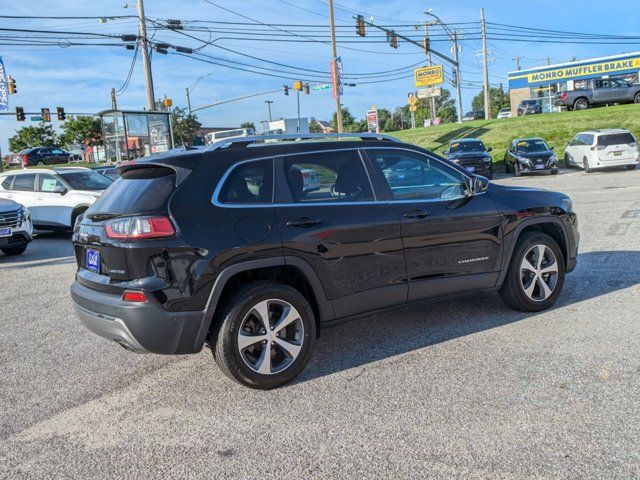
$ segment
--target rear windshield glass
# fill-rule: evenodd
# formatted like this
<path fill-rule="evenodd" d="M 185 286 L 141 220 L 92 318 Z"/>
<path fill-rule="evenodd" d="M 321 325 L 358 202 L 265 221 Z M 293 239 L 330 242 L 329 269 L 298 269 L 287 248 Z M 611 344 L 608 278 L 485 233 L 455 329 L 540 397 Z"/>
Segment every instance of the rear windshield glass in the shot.
<path fill-rule="evenodd" d="M 451 143 L 449 151 L 451 153 L 469 152 L 486 151 L 485 147 L 483 143 L 479 141 L 468 141 L 464 142 L 455 142 Z"/>
<path fill-rule="evenodd" d="M 159 167 L 150 167 L 148 168 L 139 168 L 127 171 L 107 189 L 103 195 L 87 210 L 87 215 L 96 214 L 113 214 L 124 215 L 144 213 L 157 213 L 166 212 L 169 199 L 174 189 L 176 177 L 175 172 L 169 168 Z"/>
<path fill-rule="evenodd" d="M 92 171 L 78 171 L 74 172 L 67 172 L 65 173 L 59 172 L 59 175 L 70 185 L 72 189 L 77 190 L 97 191 L 106 190 L 112 183 L 112 181 L 104 176 Z"/>
<path fill-rule="evenodd" d="M 636 142 L 636 141 L 631 133 L 620 133 L 622 134 L 603 135 L 598 138 L 598 145 L 605 146 L 621 145 L 626 144 L 631 144 Z"/>

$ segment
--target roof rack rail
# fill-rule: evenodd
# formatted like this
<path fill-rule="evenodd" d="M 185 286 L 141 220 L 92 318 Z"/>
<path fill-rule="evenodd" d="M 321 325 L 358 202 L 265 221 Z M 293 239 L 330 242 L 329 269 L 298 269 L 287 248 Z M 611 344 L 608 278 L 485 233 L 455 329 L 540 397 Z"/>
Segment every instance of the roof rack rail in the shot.
<path fill-rule="evenodd" d="M 220 140 L 210 144 L 206 147 L 206 151 L 215 150 L 221 148 L 226 148 L 232 145 L 243 145 L 246 147 L 252 144 L 259 143 L 263 143 L 268 140 L 275 141 L 292 141 L 311 140 L 334 139 L 338 140 L 343 139 L 359 139 L 363 141 L 385 141 L 400 142 L 400 140 L 389 135 L 373 133 L 333 133 L 329 134 L 307 133 L 299 134 L 286 134 L 258 135 L 243 137 L 237 137 Z"/>

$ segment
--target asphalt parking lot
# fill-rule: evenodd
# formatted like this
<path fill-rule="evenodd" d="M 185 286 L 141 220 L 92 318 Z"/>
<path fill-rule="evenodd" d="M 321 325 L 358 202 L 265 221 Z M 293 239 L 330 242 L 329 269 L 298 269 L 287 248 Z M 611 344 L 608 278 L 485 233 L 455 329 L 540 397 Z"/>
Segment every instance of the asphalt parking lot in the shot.
<path fill-rule="evenodd" d="M 295 383 L 271 392 L 253 391 L 231 382 L 218 371 L 209 350 L 187 357 L 135 355 L 86 331 L 77 321 L 68 292 L 76 268 L 68 235 L 39 235 L 22 257 L 0 257 L 0 478 L 310 478 L 639 478 L 640 474 L 640 171 L 586 173 L 571 169 L 559 175 L 497 179 L 504 183 L 560 190 L 570 195 L 579 213 L 582 237 L 578 267 L 568 278 L 558 307 L 539 314 L 516 313 L 506 308 L 495 293 L 402 308 L 324 331 L 306 371 Z"/>

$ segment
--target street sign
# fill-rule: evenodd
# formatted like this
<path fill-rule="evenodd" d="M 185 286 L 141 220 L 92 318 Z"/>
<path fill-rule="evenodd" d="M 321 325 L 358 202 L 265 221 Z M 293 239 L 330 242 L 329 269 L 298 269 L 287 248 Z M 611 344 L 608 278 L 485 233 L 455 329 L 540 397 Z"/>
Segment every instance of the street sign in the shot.
<path fill-rule="evenodd" d="M 426 88 L 422 88 L 417 90 L 417 97 L 421 99 L 436 97 L 438 97 L 442 95 L 442 89 L 439 87 L 430 87 Z"/>
<path fill-rule="evenodd" d="M 418 105 L 411 105 L 409 108 L 410 111 L 412 112 L 416 112 L 418 107 L 416 106 Z"/>
<path fill-rule="evenodd" d="M 444 82 L 443 65 L 435 65 L 433 66 L 423 67 L 414 70 L 414 82 L 416 87 L 420 87 L 431 86 L 438 84 L 442 84 Z"/>
<path fill-rule="evenodd" d="M 41 116 L 31 116 L 30 119 L 30 121 L 39 121 L 37 122 L 43 121 L 43 117 Z"/>
<path fill-rule="evenodd" d="M 321 84 L 317 84 L 312 86 L 312 90 L 316 91 L 330 89 L 332 88 L 332 85 L 329 83 L 323 83 Z"/>
<path fill-rule="evenodd" d="M 411 93 L 408 93 L 407 101 L 409 105 L 417 105 L 419 101 L 418 98 L 416 98 L 413 92 L 409 92 Z"/>
<path fill-rule="evenodd" d="M 341 57 L 337 57 L 331 61 L 331 79 L 333 90 L 333 97 L 334 99 L 343 94 L 343 85 L 342 81 L 343 75 L 343 67 Z"/>
<path fill-rule="evenodd" d="M 373 108 L 373 109 L 367 111 L 366 116 L 367 120 L 368 132 L 373 133 L 378 133 L 378 118 L 377 109 Z"/>
<path fill-rule="evenodd" d="M 8 81 L 3 61 L 1 56 L 0 58 L 0 111 L 8 111 L 8 102 L 9 88 Z"/>

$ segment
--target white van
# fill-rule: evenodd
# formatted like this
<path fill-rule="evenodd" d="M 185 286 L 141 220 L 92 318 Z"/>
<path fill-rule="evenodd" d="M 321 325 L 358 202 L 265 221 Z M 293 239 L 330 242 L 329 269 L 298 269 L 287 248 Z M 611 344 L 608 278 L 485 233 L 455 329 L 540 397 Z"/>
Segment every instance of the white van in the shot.
<path fill-rule="evenodd" d="M 256 131 L 252 128 L 243 128 L 239 129 L 227 130 L 207 133 L 204 138 L 205 138 L 205 144 L 208 145 L 224 139 L 242 137 L 254 136 Z"/>
<path fill-rule="evenodd" d="M 606 130 L 597 130 L 582 132 L 576 135 L 566 147 L 565 152 L 565 167 L 573 166 L 582 167 L 588 174 L 595 169 L 611 167 L 625 167 L 630 170 L 634 170 L 640 161 L 640 153 L 637 140 L 629 130 L 617 129 L 610 129 Z"/>

